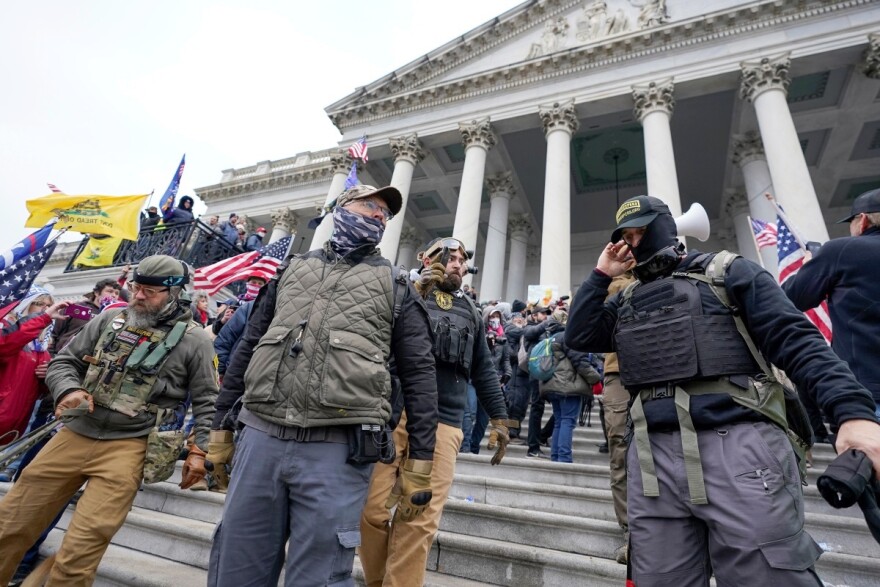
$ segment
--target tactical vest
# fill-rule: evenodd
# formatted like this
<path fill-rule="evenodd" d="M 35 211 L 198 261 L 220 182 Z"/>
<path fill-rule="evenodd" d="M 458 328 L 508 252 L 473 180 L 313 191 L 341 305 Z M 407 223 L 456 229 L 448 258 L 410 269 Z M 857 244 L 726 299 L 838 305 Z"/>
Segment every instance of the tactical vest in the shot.
<path fill-rule="evenodd" d="M 794 393 L 789 397 L 756 347 L 741 318 L 731 303 L 724 284 L 726 270 L 738 255 L 723 250 L 714 256 L 707 254 L 694 259 L 687 272 L 674 272 L 671 277 L 644 284 L 635 281 L 623 291 L 615 337 L 622 382 L 634 397 L 630 410 L 645 496 L 659 496 L 659 490 L 642 402 L 665 397 L 674 398 L 678 418 L 691 503 L 708 504 L 703 478 L 697 432 L 690 415 L 690 396 L 726 393 L 738 404 L 754 410 L 785 430 L 799 460 L 801 476 L 805 477 L 805 453 L 809 446 L 809 433 L 803 412 Z M 704 299 L 697 283 L 708 285 L 714 297 Z M 789 427 L 789 417 L 798 420 Z M 720 312 L 706 313 L 708 307 Z M 739 383 L 743 378 L 749 383 L 745 386 Z"/>
<path fill-rule="evenodd" d="M 426 303 L 434 336 L 433 353 L 437 361 L 460 370 L 469 376 L 474 347 L 482 326 L 482 321 L 477 318 L 473 304 L 466 296 L 456 296 L 435 288 L 427 296 Z"/>
<path fill-rule="evenodd" d="M 172 350 L 195 323 L 187 319 L 151 328 L 137 328 L 127 325 L 127 310 L 123 310 L 107 324 L 95 347 L 95 355 L 83 358 L 90 364 L 82 385 L 93 397 L 96 404 L 132 417 L 143 411 L 157 412 L 157 406 L 147 402 L 157 378 L 160 368 Z"/>
<path fill-rule="evenodd" d="M 267 421 L 284 426 L 311 427 L 348 425 L 362 423 L 385 424 L 390 417 L 391 380 L 386 364 L 390 357 L 394 306 L 391 264 L 376 253 L 354 264 L 342 259 L 327 260 L 328 250 L 318 250 L 293 259 L 277 282 L 274 316 L 268 328 L 254 348 L 245 376 L 244 404 L 250 412 Z"/>

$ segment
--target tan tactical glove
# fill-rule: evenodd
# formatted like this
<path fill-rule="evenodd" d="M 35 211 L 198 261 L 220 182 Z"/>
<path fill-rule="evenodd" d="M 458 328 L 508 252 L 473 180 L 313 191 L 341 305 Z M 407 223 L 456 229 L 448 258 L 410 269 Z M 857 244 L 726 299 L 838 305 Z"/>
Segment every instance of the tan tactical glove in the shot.
<path fill-rule="evenodd" d="M 491 419 L 488 426 L 490 433 L 488 444 L 487 446 L 489 450 L 497 449 L 491 460 L 491 465 L 499 465 L 505 455 L 507 446 L 510 440 L 507 426 L 510 421 L 499 419 Z"/>
<path fill-rule="evenodd" d="M 431 481 L 432 461 L 407 459 L 392 490 L 391 494 L 386 502 L 386 508 L 391 509 L 396 503 L 397 507 L 395 519 L 404 522 L 409 522 L 422 513 L 428 506 L 432 498 Z"/>
<path fill-rule="evenodd" d="M 184 463 L 182 470 L 182 476 L 180 486 L 181 489 L 188 489 L 197 482 L 204 479 L 207 472 L 205 466 L 205 457 L 206 453 L 193 442 L 189 449 L 189 453 Z"/>
<path fill-rule="evenodd" d="M 208 452 L 205 459 L 213 465 L 212 473 L 217 486 L 216 490 L 222 493 L 226 493 L 229 482 L 229 475 L 225 466 L 231 462 L 234 451 L 233 436 L 233 432 L 226 430 L 211 430 L 209 437 Z"/>
<path fill-rule="evenodd" d="M 414 284 L 417 291 L 423 298 L 433 286 L 441 283 L 445 280 L 446 272 L 446 267 L 440 263 L 436 262 L 427 267 L 422 269 L 419 278 Z"/>

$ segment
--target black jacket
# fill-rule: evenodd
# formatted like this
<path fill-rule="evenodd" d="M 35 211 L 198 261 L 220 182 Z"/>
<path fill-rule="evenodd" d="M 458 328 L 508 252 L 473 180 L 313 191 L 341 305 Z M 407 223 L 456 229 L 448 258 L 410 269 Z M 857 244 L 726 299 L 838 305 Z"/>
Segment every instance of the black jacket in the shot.
<path fill-rule="evenodd" d="M 852 373 L 827 345 L 819 332 L 787 298 L 771 275 L 754 263 L 739 257 L 731 264 L 725 277 L 725 285 L 732 304 L 737 307 L 756 346 L 768 361 L 783 369 L 798 387 L 813 395 L 825 412 L 838 424 L 851 419 L 866 419 L 876 422 L 874 401 L 869 394 L 855 379 Z M 622 293 L 605 300 L 612 279 L 594 269 L 577 292 L 565 333 L 565 343 L 575 350 L 595 352 L 615 351 L 614 333 Z M 704 429 L 739 421 L 756 419 L 757 413 L 736 404 L 723 393 L 691 397 L 691 414 L 696 427 Z M 644 403 L 645 413 L 650 429 L 677 429 L 677 419 L 673 397 Z M 704 311 L 711 311 L 718 302 L 708 285 L 699 283 Z M 685 270 L 700 253 L 693 251 L 678 265 L 678 270 Z"/>
<path fill-rule="evenodd" d="M 782 287 L 786 294 L 798 309 L 804 311 L 816 307 L 827 297 L 829 301 L 828 307 L 832 325 L 832 349 L 847 363 L 859 382 L 872 392 L 875 401 L 880 406 L 880 365 L 876 349 L 880 336 L 880 227 L 871 227 L 860 236 L 835 239 L 824 244 L 814 258 L 803 265 L 799 272 L 787 280 Z"/>
<path fill-rule="evenodd" d="M 406 426 L 409 437 L 409 453 L 411 458 L 421 460 L 432 460 L 434 450 L 437 421 L 437 384 L 433 356 L 430 323 L 424 303 L 408 283 L 401 313 L 395 321 L 392 333 L 391 349 L 397 366 L 396 373 L 401 382 L 405 408 L 408 415 Z M 224 416 L 244 393 L 244 377 L 254 348 L 268 328 L 274 316 L 277 285 L 280 272 L 262 288 L 254 303 L 243 337 L 229 360 L 216 406 L 213 429 L 222 429 Z M 358 262 L 374 249 L 350 253 L 349 261 Z"/>

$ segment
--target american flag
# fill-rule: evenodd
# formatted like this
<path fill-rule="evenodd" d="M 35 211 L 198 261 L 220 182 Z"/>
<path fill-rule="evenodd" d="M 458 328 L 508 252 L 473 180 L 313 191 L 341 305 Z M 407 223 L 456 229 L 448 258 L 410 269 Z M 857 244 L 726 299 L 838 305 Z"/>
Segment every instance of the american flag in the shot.
<path fill-rule="evenodd" d="M 349 147 L 348 152 L 353 158 L 362 160 L 365 164 L 368 161 L 366 136 L 364 135 Z"/>
<path fill-rule="evenodd" d="M 163 218 L 167 221 L 170 217 L 172 213 L 185 165 L 185 154 L 184 154 L 174 175 L 165 193 L 159 202 L 159 208 Z"/>
<path fill-rule="evenodd" d="M 781 216 L 777 217 L 778 238 L 777 243 L 778 257 L 779 283 L 782 284 L 796 274 L 804 264 L 805 248 L 796 236 L 787 225 Z M 832 338 L 831 322 L 828 312 L 827 301 L 823 301 L 818 307 L 806 311 L 805 315 L 819 330 L 830 345 Z"/>
<path fill-rule="evenodd" d="M 12 302 L 20 301 L 28 291 L 35 279 L 51 256 L 58 242 L 54 240 L 47 245 L 33 251 L 0 270 L 0 305 L 6 305 Z"/>
<path fill-rule="evenodd" d="M 758 248 L 761 249 L 770 246 L 777 246 L 777 227 L 775 224 L 752 218 L 751 223 L 752 228 Z"/>
<path fill-rule="evenodd" d="M 207 291 L 209 295 L 214 295 L 225 286 L 233 282 L 246 279 L 255 275 L 260 276 L 268 281 L 274 274 L 281 261 L 286 255 L 291 242 L 291 237 L 285 237 L 258 250 L 234 256 L 209 266 L 197 269 L 194 274 L 194 289 Z"/>
<path fill-rule="evenodd" d="M 10 267 L 24 257 L 44 247 L 57 219 L 55 218 L 42 228 L 28 236 L 0 255 L 0 270 Z"/>
<path fill-rule="evenodd" d="M 47 185 L 52 192 L 55 193 L 63 193 L 56 185 L 51 183 L 47 183 Z"/>

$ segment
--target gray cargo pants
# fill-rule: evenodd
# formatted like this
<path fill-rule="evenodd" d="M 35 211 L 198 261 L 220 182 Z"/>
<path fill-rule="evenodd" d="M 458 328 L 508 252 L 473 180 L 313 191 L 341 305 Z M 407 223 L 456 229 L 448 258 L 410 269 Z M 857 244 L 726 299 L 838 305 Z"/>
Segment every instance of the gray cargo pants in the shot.
<path fill-rule="evenodd" d="M 221 521 L 216 528 L 210 557 L 208 587 L 236 587 L 277 585 L 285 556 L 285 545 L 289 538 L 285 579 L 285 587 L 355 586 L 351 575 L 355 550 L 360 543 L 360 521 L 373 465 L 354 466 L 346 463 L 349 451 L 348 444 L 325 442 L 302 442 L 278 439 L 251 427 L 245 427 L 235 452 L 234 467 Z"/>
<path fill-rule="evenodd" d="M 712 430 L 698 431 L 698 440 L 709 505 L 694 505 L 690 501 L 679 432 L 650 432 L 650 438 L 659 486 L 660 497 L 644 497 L 636 444 L 631 442 L 628 453 L 628 518 L 631 537 L 631 558 L 634 582 L 639 587 L 707 587 L 713 570 L 719 587 L 750 585 L 795 587 L 799 586 L 822 587 L 813 567 L 822 550 L 804 529 L 804 501 L 795 456 L 784 431 L 769 423 L 743 422 Z"/>

